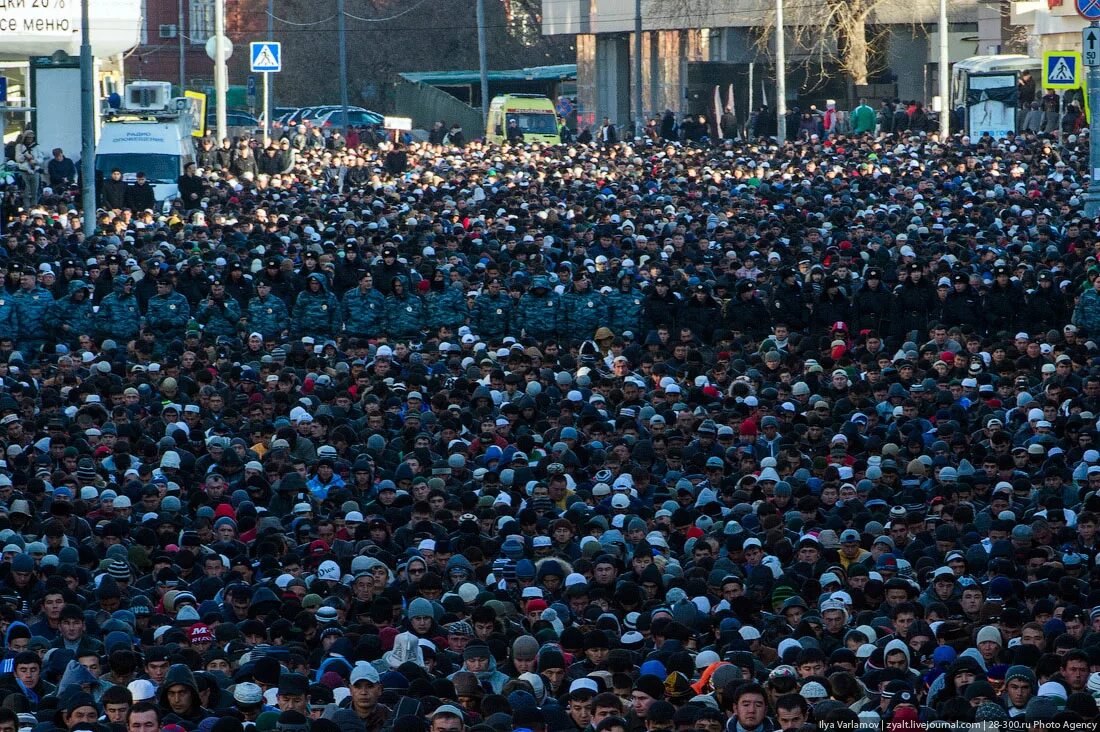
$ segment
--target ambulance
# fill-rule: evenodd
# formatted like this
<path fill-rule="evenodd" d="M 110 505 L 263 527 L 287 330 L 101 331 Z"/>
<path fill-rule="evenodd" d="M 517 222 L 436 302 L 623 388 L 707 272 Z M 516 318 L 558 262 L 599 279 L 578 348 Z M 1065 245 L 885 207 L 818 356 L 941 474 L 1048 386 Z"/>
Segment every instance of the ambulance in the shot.
<path fill-rule="evenodd" d="M 505 94 L 494 98 L 490 105 L 487 123 L 486 140 L 493 143 L 504 143 L 507 138 L 507 129 L 510 122 L 515 120 L 524 137 L 526 143 L 561 144 L 559 121 L 553 102 L 545 96 L 530 94 Z"/>

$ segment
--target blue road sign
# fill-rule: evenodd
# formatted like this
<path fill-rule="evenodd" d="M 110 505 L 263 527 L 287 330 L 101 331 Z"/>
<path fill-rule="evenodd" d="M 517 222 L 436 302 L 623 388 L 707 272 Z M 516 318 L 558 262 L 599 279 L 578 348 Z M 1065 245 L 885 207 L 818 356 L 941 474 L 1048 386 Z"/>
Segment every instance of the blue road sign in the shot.
<path fill-rule="evenodd" d="M 1078 88 L 1080 84 L 1079 74 L 1080 70 L 1079 53 L 1058 51 L 1044 53 L 1044 87 L 1050 89 L 1057 89 Z"/>
<path fill-rule="evenodd" d="M 1080 16 L 1091 21 L 1096 21 L 1100 20 L 1100 0 L 1075 0 L 1075 4 L 1076 10 Z"/>
<path fill-rule="evenodd" d="M 250 70 L 255 73 L 266 72 L 281 72 L 281 43 L 272 41 L 250 42 Z"/>

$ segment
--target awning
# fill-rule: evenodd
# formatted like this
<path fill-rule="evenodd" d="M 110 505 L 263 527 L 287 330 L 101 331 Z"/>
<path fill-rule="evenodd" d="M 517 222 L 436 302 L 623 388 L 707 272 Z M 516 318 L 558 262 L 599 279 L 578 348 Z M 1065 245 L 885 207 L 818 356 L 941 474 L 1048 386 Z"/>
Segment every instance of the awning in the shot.
<path fill-rule="evenodd" d="M 492 70 L 488 72 L 488 82 L 571 80 L 576 78 L 577 64 L 562 64 L 507 70 Z M 404 79 L 413 83 L 422 83 L 432 86 L 460 86 L 480 83 L 480 75 L 477 70 L 467 71 L 453 71 L 405 72 L 398 74 Z"/>

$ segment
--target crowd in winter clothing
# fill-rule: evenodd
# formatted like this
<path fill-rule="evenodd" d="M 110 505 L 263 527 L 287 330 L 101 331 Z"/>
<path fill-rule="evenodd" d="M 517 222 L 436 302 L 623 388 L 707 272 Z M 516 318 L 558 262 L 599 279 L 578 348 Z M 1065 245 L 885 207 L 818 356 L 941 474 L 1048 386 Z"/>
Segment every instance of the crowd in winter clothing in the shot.
<path fill-rule="evenodd" d="M 1002 140 L 877 133 L 871 108 L 851 115 L 857 134 L 809 132 L 790 143 L 643 139 L 554 146 L 451 144 L 441 124 L 426 144 L 292 139 L 259 153 L 207 144 L 169 210 L 127 207 L 127 189 L 104 181 L 96 234 L 86 237 L 64 197 L 8 212 L 0 258 L 0 583 L 0 731 L 245 732 L 742 732 L 924 728 L 979 721 L 1061 730 L 1096 725 L 1100 692 L 1100 273 L 1097 222 L 1083 215 L 1088 141 L 1021 135 Z"/>

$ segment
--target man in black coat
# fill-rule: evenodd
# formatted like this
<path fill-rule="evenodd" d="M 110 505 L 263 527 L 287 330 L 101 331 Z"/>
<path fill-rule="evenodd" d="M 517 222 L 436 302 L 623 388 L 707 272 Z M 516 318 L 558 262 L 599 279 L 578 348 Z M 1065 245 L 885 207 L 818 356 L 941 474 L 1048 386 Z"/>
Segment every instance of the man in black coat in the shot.
<path fill-rule="evenodd" d="M 949 327 L 962 326 L 970 326 L 979 331 L 984 328 L 985 322 L 980 294 L 970 285 L 968 274 L 959 272 L 952 276 L 952 289 L 947 298 L 943 315 L 943 323 Z"/>
<path fill-rule="evenodd" d="M 769 310 L 771 314 L 772 322 L 785 324 L 793 330 L 800 331 L 806 326 L 809 314 L 805 300 L 802 287 L 793 269 L 788 266 L 779 271 L 780 282 L 774 289 Z"/>
<path fill-rule="evenodd" d="M 770 313 L 767 307 L 756 294 L 756 285 L 750 280 L 745 280 L 737 284 L 737 296 L 728 306 L 727 315 L 728 329 L 738 331 L 749 335 L 757 342 L 767 335 L 770 330 Z"/>
<path fill-rule="evenodd" d="M 658 277 L 643 303 L 644 321 L 647 331 L 653 331 L 662 326 L 668 328 L 670 332 L 674 331 L 676 325 L 679 306 L 679 300 L 671 290 L 669 280 L 665 277 Z"/>
<path fill-rule="evenodd" d="M 204 137 L 201 142 L 199 148 L 196 152 L 196 164 L 206 172 L 208 172 L 216 168 L 219 162 L 218 152 L 214 145 L 213 139 L 209 137 Z"/>
<path fill-rule="evenodd" d="M 827 333 L 833 329 L 833 325 L 838 322 L 849 323 L 851 315 L 851 307 L 848 299 L 840 288 L 840 282 L 836 276 L 830 275 L 824 280 L 824 290 L 814 304 L 811 323 L 814 330 Z"/>
<path fill-rule="evenodd" d="M 853 325 L 852 330 L 857 333 L 864 330 L 872 330 L 878 332 L 887 332 L 886 326 L 890 315 L 892 295 L 882 283 L 882 271 L 875 267 L 866 270 L 863 286 L 856 292 L 853 302 Z"/>
<path fill-rule="evenodd" d="M 203 194 L 203 180 L 196 175 L 196 163 L 190 162 L 185 165 L 184 172 L 177 180 L 180 200 L 187 211 L 199 208 Z"/>
<path fill-rule="evenodd" d="M 408 156 L 403 146 L 398 143 L 390 151 L 386 153 L 384 160 L 384 167 L 387 172 L 392 175 L 401 175 L 407 170 L 408 164 Z"/>
<path fill-rule="evenodd" d="M 928 287 L 924 279 L 922 266 L 914 261 L 908 265 L 910 277 L 895 290 L 891 325 L 893 334 L 902 341 L 908 339 L 913 331 L 922 334 L 927 330 L 929 314 L 935 295 L 933 288 Z"/>
<path fill-rule="evenodd" d="M 1053 274 L 1048 270 L 1043 270 L 1038 273 L 1036 289 L 1029 295 L 1028 310 L 1035 323 L 1034 330 L 1039 331 L 1045 331 L 1059 328 L 1069 321 L 1069 309 L 1063 292 L 1054 282 Z"/>
<path fill-rule="evenodd" d="M 116 168 L 111 171 L 110 177 L 103 181 L 101 189 L 101 204 L 104 208 L 114 210 L 126 207 L 126 199 L 128 186 L 122 179 L 122 173 L 120 169 Z"/>
<path fill-rule="evenodd" d="M 713 331 L 718 325 L 723 315 L 722 306 L 707 290 L 704 285 L 696 285 L 690 289 L 688 298 L 681 306 L 678 316 L 678 325 L 681 329 L 690 328 L 693 334 L 705 343 L 710 341 Z"/>
<path fill-rule="evenodd" d="M 1021 316 L 1025 310 L 1024 305 L 1026 300 L 1024 291 L 1019 284 L 1010 281 L 1010 272 L 1008 266 L 1002 265 L 994 269 L 995 280 L 986 294 L 983 303 L 989 333 L 994 334 L 1005 332 L 1011 334 L 1017 331 Z"/>
<path fill-rule="evenodd" d="M 154 209 L 156 204 L 156 200 L 154 188 L 147 180 L 144 172 L 138 172 L 136 183 L 128 188 L 126 198 L 126 206 L 134 211 L 143 211 L 146 209 Z"/>

